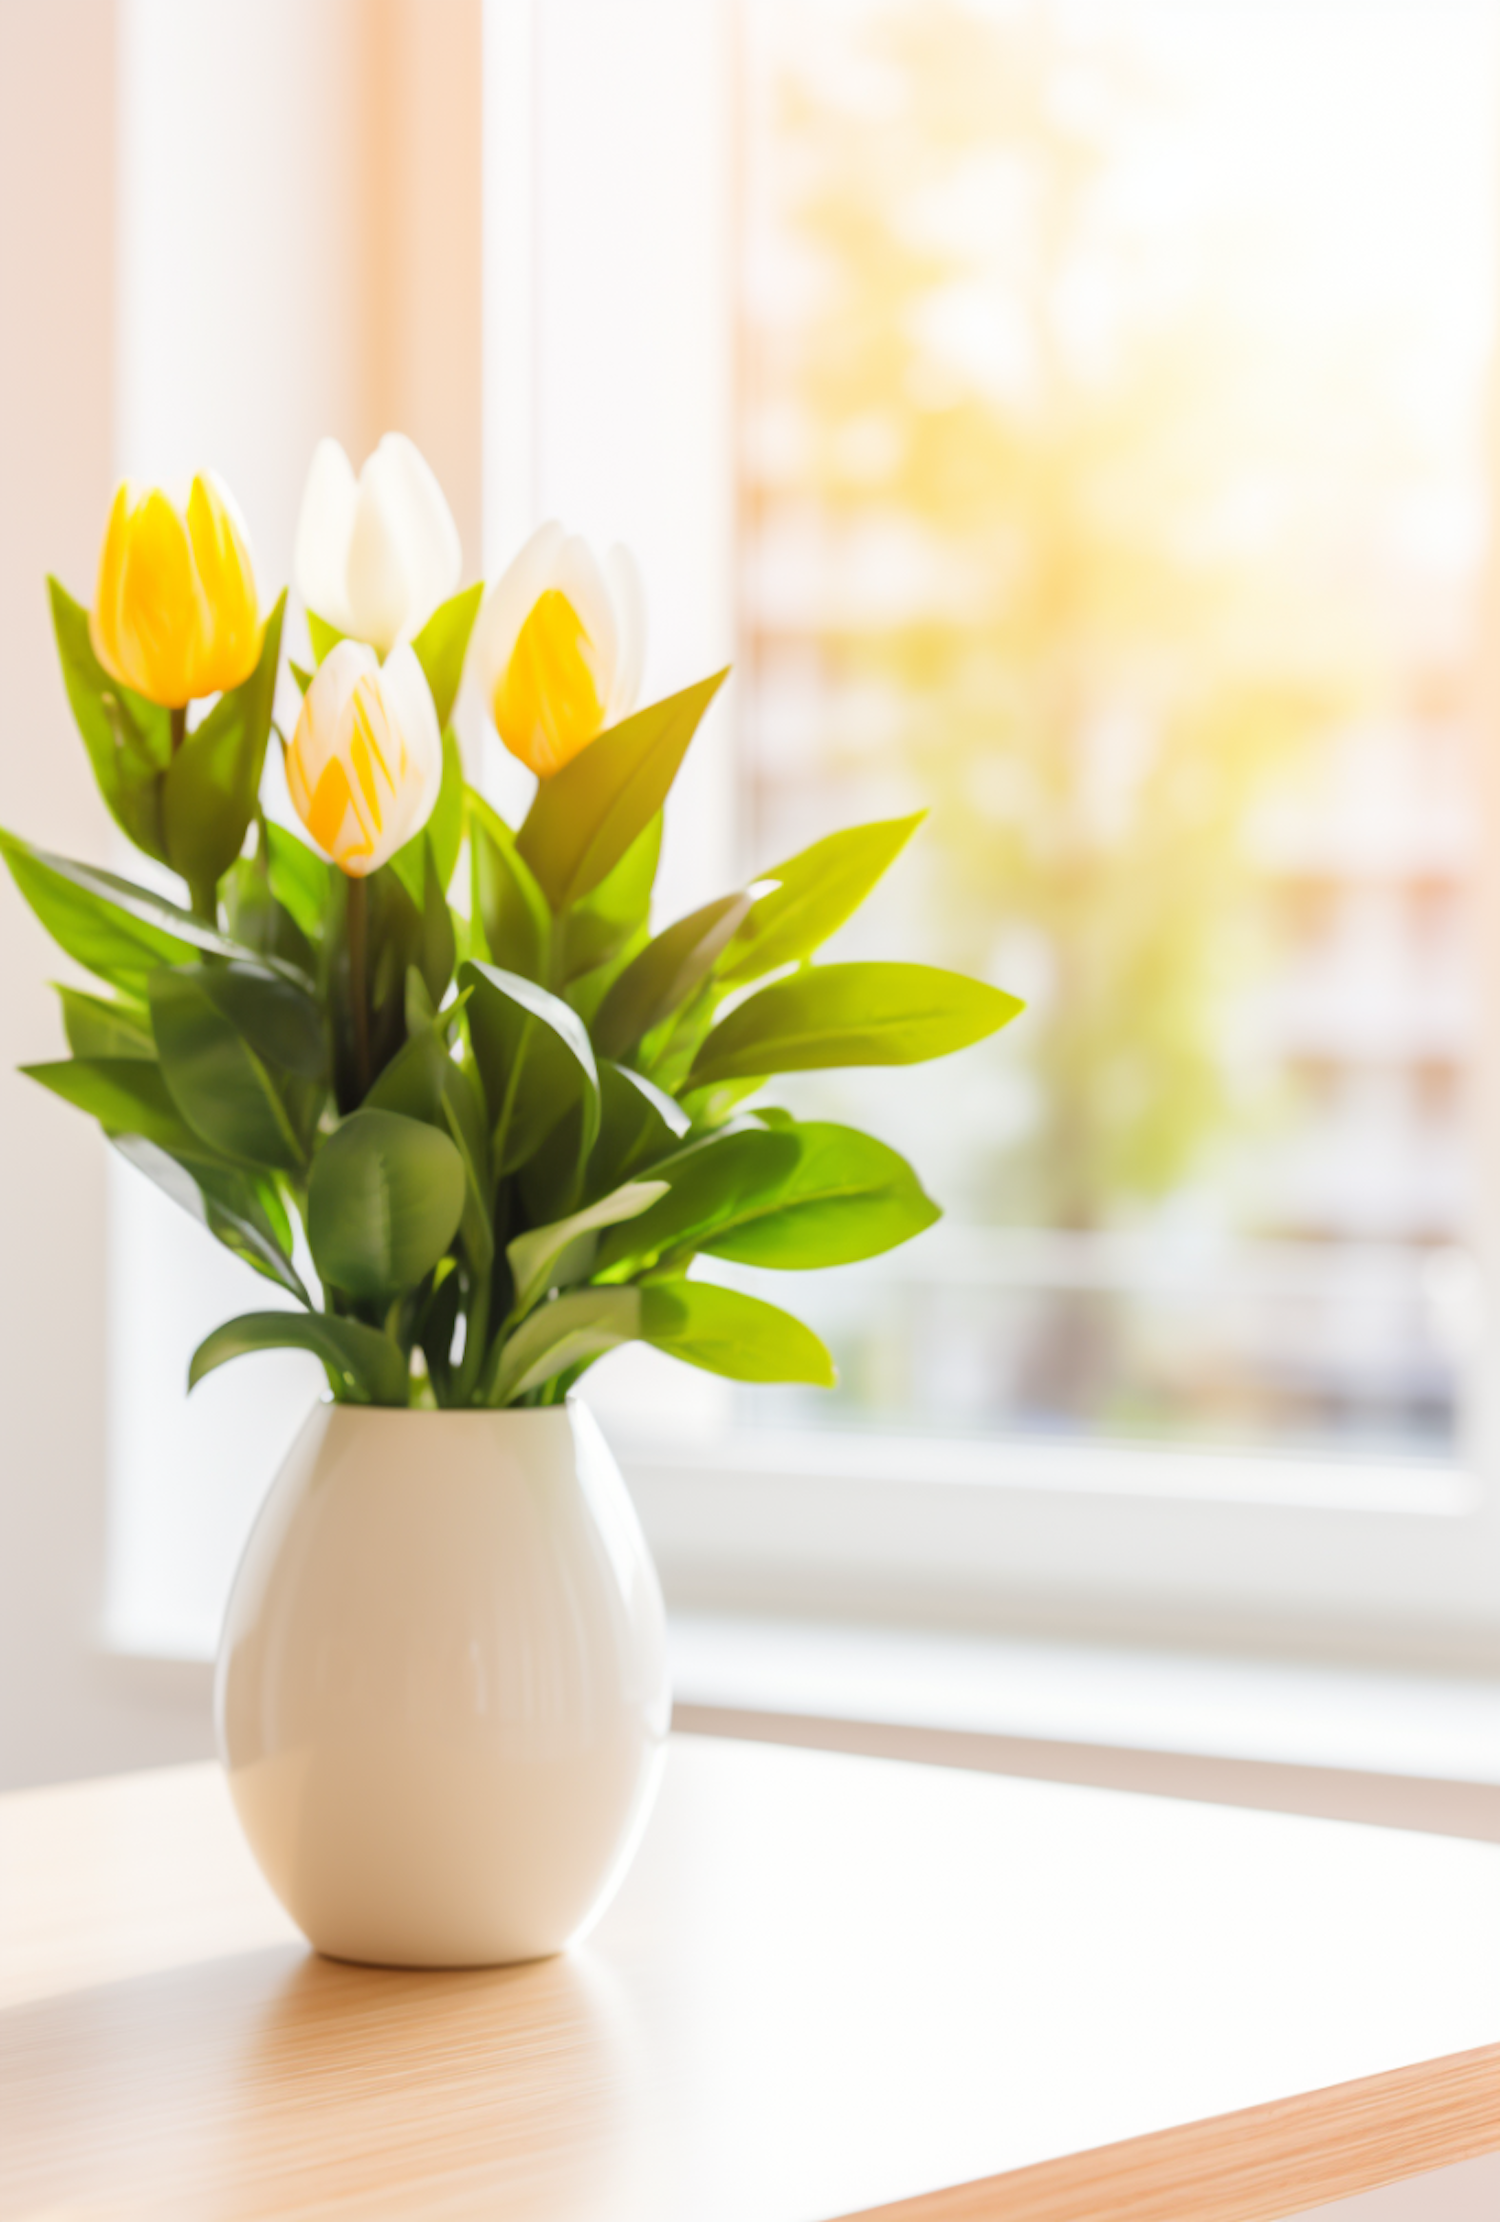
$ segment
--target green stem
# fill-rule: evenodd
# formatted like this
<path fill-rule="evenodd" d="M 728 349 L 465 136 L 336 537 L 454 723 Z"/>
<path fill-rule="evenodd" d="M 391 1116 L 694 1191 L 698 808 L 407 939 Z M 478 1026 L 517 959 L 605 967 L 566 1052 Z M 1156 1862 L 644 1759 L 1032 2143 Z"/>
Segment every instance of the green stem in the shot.
<path fill-rule="evenodd" d="M 218 920 L 217 879 L 195 880 L 189 878 L 188 883 L 191 908 L 194 916 L 207 925 L 217 928 Z M 169 726 L 171 755 L 175 760 L 187 736 L 187 705 L 169 708 Z"/>
<path fill-rule="evenodd" d="M 347 879 L 347 941 L 349 961 L 349 982 L 353 1021 L 357 1098 L 362 1102 L 371 1085 L 367 975 L 367 892 L 363 878 L 350 875 Z"/>
<path fill-rule="evenodd" d="M 490 1275 L 487 1271 L 478 1280 L 466 1320 L 465 1345 L 454 1393 L 454 1404 L 466 1405 L 473 1400 L 486 1350 L 490 1301 Z"/>

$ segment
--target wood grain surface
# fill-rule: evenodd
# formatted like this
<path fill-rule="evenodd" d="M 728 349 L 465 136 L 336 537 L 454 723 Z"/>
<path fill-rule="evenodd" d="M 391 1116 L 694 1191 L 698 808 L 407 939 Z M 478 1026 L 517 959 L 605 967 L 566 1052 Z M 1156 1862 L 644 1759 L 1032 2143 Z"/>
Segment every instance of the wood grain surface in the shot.
<path fill-rule="evenodd" d="M 185 1769 L 0 1798 L 0 2216 L 11 2222 L 504 2216 L 517 2222 L 808 2222 L 879 2213 L 902 2222 L 1257 2222 L 1500 2146 L 1500 1850 L 1488 1845 L 835 1755 L 681 1738 L 638 1865 L 593 1937 L 567 1957 L 520 1968 L 438 1975 L 338 1966 L 310 1955 L 252 1869 L 214 1769 Z"/>
<path fill-rule="evenodd" d="M 1493 2151 L 1500 2143 L 1500 2050 L 1497 2045 L 1103 2148 L 862 2212 L 859 2222 L 981 2222 L 1020 2214 L 1032 2222 L 1220 2222 L 1276 2222 L 1306 2209 Z"/>

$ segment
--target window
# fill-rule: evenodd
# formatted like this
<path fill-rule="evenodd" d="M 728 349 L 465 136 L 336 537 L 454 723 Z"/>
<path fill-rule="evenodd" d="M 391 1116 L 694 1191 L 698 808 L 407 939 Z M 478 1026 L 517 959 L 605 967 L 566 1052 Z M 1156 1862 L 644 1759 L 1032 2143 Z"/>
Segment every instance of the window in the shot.
<path fill-rule="evenodd" d="M 875 1267 L 799 1280 L 796 1293 L 841 1360 L 838 1396 L 772 1389 L 741 1397 L 729 1441 L 648 1464 L 711 1596 L 971 1608 L 1302 1632 L 1341 1616 L 1362 1642 L 1488 1610 L 1473 1570 L 1494 1567 L 1494 1500 L 1474 1479 L 1480 1341 L 1479 640 L 1493 499 L 1488 454 L 1500 196 L 1500 12 L 1486 5 L 1259 8 L 1247 1 L 1047 0 L 746 0 L 739 13 L 737 515 L 742 861 L 758 872 L 849 817 L 931 807 L 931 823 L 842 945 L 848 955 L 901 946 L 985 972 L 1030 999 L 1019 1026 L 946 1070 L 799 1080 L 799 1108 L 872 1120 L 915 1159 L 948 1209 L 943 1225 Z M 714 1559 L 702 1489 L 719 1492 L 729 1545 Z"/>
<path fill-rule="evenodd" d="M 1110 1436 L 1313 1451 L 1452 1456 L 1462 1434 L 1462 1299 L 1474 1228 L 1464 1109 L 1477 1039 L 1471 928 L 1474 640 L 1489 508 L 1484 442 L 1500 197 L 1500 20 L 1475 5 L 1263 7 L 882 0 L 813 10 L 760 0 L 745 9 L 740 612 L 752 845 L 763 864 L 855 810 L 933 809 L 868 938 L 902 932 L 1029 995 L 1027 1019 L 950 1075 L 881 1084 L 884 1123 L 931 1172 L 951 1216 L 917 1246 L 817 1297 L 846 1367 L 841 1399 L 761 1395 L 765 1422 Z M 835 1112 L 856 1094 L 840 1077 L 803 1090 Z"/>
<path fill-rule="evenodd" d="M 773 1286 L 824 1329 L 844 1368 L 837 1398 L 744 1394 L 636 1351 L 601 1365 L 589 1388 L 624 1449 L 669 1587 L 683 1600 L 884 1613 L 950 1613 L 1422 1649 L 1489 1645 L 1500 1628 L 1500 1513 L 1472 1453 L 1485 1179 L 1471 1140 L 1483 1071 L 1474 952 L 1479 901 L 1474 636 L 1490 510 L 1483 441 L 1500 214 L 1500 10 L 1469 0 L 1310 1 L 1294 14 L 1235 0 L 1017 0 L 637 0 L 487 0 L 486 41 L 484 490 L 488 567 L 544 514 L 635 544 L 651 587 L 653 692 L 734 658 L 738 677 L 697 744 L 670 823 L 662 902 L 676 913 L 859 814 L 933 813 L 846 946 L 969 965 L 1030 998 L 1022 1024 L 951 1066 L 798 1083 L 799 1103 L 865 1118 L 911 1155 L 948 1211 L 942 1226 L 876 1267 Z M 216 1531 L 157 1547 L 202 1476 L 185 1450 L 169 1490 L 150 1461 L 178 1392 L 175 1354 L 150 1415 L 117 1410 L 119 1625 L 204 1629 L 251 1505 L 249 1480 Z M 167 1256 L 143 1234 L 118 1333 Z"/>

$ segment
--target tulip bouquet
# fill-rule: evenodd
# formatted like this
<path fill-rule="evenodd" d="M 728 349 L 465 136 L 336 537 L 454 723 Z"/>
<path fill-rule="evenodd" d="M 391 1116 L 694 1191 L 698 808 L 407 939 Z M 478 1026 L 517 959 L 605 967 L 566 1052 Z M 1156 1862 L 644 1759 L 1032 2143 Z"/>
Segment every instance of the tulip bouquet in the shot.
<path fill-rule="evenodd" d="M 289 664 L 298 714 L 276 722 L 285 596 L 263 611 L 242 520 L 223 485 L 201 476 L 181 510 L 162 492 L 121 487 L 109 519 L 91 611 L 52 581 L 52 615 L 68 698 L 105 802 L 123 833 L 160 869 L 143 885 L 0 835 L 14 882 L 55 941 L 104 991 L 59 988 L 70 1058 L 25 1069 L 98 1122 L 119 1151 L 282 1293 L 281 1303 L 218 1327 L 194 1354 L 189 1383 L 245 1352 L 296 1346 L 322 1361 L 335 1400 L 397 1406 L 492 1407 L 556 1402 L 597 1356 L 633 1338 L 736 1380 L 832 1383 L 830 1356 L 805 1324 L 752 1296 L 691 1276 L 699 1256 L 796 1270 L 850 1263 L 900 1244 L 939 1216 L 908 1164 L 869 1134 L 749 1103 L 776 1073 L 932 1059 L 989 1035 L 1020 1007 L 996 988 L 922 965 L 812 961 L 908 841 L 916 817 L 842 830 L 659 931 L 649 919 L 664 801 L 723 673 L 640 710 L 643 604 L 632 561 L 545 526 L 493 587 L 459 590 L 459 540 L 439 484 L 410 441 L 389 435 L 356 477 L 340 447 L 323 442 L 310 474 L 293 567 L 307 613 L 310 662 Z M 512 828 L 466 783 L 451 720 L 462 683 L 538 784 L 522 823 Z M 300 829 L 268 816 L 261 787 L 273 734 Z"/>

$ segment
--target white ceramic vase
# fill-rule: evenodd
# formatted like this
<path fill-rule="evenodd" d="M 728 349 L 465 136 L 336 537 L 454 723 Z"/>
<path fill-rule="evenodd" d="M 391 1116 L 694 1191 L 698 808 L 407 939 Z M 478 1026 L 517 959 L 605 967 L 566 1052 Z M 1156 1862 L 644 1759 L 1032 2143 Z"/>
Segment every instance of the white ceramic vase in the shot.
<path fill-rule="evenodd" d="M 390 1965 L 471 1966 L 538 1958 L 577 1938 L 604 1907 L 632 1857 L 654 1796 L 671 1711 L 663 1607 L 655 1571 L 618 1466 L 586 1406 L 572 1400 L 565 1407 L 495 1412 L 429 1412 L 319 1405 L 296 1439 L 250 1536 L 227 1609 L 215 1691 L 219 1744 L 240 1821 L 269 1883 L 315 1947 L 336 1958 Z"/>

